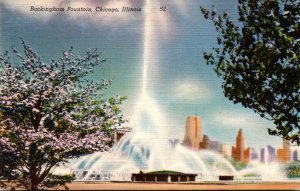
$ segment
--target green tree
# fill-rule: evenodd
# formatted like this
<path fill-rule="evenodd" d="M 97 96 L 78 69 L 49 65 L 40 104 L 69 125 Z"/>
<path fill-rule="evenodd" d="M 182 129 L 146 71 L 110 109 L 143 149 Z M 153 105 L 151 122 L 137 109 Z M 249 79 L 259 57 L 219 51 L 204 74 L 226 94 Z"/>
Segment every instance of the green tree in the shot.
<path fill-rule="evenodd" d="M 68 159 L 96 151 L 103 151 L 108 149 L 111 141 L 113 129 L 121 125 L 124 121 L 119 106 L 124 98 L 118 96 L 105 99 L 102 95 L 103 91 L 111 83 L 106 81 L 95 82 L 88 79 L 87 75 L 93 72 L 94 68 L 105 62 L 100 57 L 97 50 L 88 50 L 83 56 L 75 56 L 72 47 L 69 51 L 64 51 L 62 57 L 58 59 L 53 59 L 48 63 L 43 62 L 41 58 L 27 43 L 23 42 L 24 54 L 14 50 L 15 55 L 19 58 L 19 62 L 14 64 L 7 52 L 0 56 L 0 168 L 0 180 L 4 179 L 8 186 L 15 186 L 10 182 L 16 182 L 24 186 L 26 190 L 36 190 L 45 187 L 63 185 L 74 178 L 70 175 L 59 176 L 51 173 L 59 165 L 68 162 Z"/>
<path fill-rule="evenodd" d="M 289 164 L 288 164 L 286 168 L 285 169 L 285 170 L 287 174 L 288 178 L 299 178 L 300 176 L 300 164 L 298 163 L 291 163 Z"/>
<path fill-rule="evenodd" d="M 251 109 L 262 117 L 271 121 L 275 124 L 276 129 L 268 129 L 269 134 L 283 137 L 283 138 L 300 145 L 300 67 L 299 63 L 300 53 L 300 1 L 296 0 L 239 0 L 238 9 L 238 20 L 234 21 L 230 18 L 229 14 L 225 12 L 219 15 L 215 9 L 209 11 L 202 7 L 200 9 L 205 18 L 212 21 L 218 34 L 217 39 L 218 46 L 214 48 L 212 52 L 205 52 L 204 57 L 207 63 L 214 66 L 214 71 L 223 81 L 222 86 L 225 96 L 234 103 L 240 103 L 245 107 Z"/>

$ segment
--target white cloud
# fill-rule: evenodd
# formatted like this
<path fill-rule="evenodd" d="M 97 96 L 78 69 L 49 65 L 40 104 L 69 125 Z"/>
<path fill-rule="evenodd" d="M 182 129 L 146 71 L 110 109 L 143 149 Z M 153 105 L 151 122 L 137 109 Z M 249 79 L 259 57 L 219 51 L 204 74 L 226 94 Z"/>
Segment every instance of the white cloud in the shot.
<path fill-rule="evenodd" d="M 249 116 L 238 114 L 233 114 L 223 113 L 216 116 L 216 120 L 222 124 L 223 125 L 228 126 L 241 128 L 239 127 L 243 126 L 249 126 L 249 123 L 251 123 L 251 118 L 250 120 Z"/>
<path fill-rule="evenodd" d="M 207 84 L 204 83 L 204 82 L 192 80 L 185 80 L 177 82 L 172 86 L 172 90 L 171 91 L 173 95 L 176 99 L 179 99 L 191 101 L 191 100 L 200 101 L 208 100 L 211 98 L 212 94 L 211 90 L 210 89 Z"/>
<path fill-rule="evenodd" d="M 214 121 L 222 125 L 223 126 L 231 128 L 255 128 L 259 126 L 266 127 L 269 125 L 268 121 L 264 120 L 254 113 L 238 112 L 229 111 L 231 112 L 222 111 L 224 112 L 219 112 L 215 114 L 214 119 Z"/>

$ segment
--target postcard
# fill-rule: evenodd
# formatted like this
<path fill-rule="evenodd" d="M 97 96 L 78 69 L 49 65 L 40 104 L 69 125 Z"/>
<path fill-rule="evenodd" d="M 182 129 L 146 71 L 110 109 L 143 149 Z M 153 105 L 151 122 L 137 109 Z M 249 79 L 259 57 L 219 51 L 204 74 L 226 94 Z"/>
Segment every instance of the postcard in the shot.
<path fill-rule="evenodd" d="M 76 0 L 72 1 L 52 0 L 1 0 L 0 5 L 0 61 L 1 65 L 0 74 L 0 149 L 0 185 L 7 189 L 16 188 L 34 190 L 56 186 L 62 190 L 65 183 L 71 189 L 98 189 L 102 190 L 119 189 L 194 190 L 207 189 L 300 189 L 299 84 L 299 12 L 291 7 L 300 7 L 299 2 L 289 1 L 238 1 L 192 0 L 188 1 L 146 0 Z"/>

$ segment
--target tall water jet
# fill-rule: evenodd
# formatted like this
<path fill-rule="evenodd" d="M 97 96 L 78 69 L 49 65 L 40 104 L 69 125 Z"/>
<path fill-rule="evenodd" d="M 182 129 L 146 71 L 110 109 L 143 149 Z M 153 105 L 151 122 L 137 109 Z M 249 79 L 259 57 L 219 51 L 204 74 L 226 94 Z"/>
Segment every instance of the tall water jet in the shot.
<path fill-rule="evenodd" d="M 148 77 L 148 67 L 150 59 L 151 42 L 151 38 L 150 38 L 152 30 L 152 26 L 150 22 L 150 20 L 149 9 L 146 9 L 145 19 L 144 26 L 144 36 L 143 55 L 143 63 L 142 82 L 142 92 L 141 90 L 142 96 L 141 95 L 142 99 L 146 94 L 147 83 Z M 146 7 L 149 6 L 149 2 L 150 1 L 146 0 Z"/>

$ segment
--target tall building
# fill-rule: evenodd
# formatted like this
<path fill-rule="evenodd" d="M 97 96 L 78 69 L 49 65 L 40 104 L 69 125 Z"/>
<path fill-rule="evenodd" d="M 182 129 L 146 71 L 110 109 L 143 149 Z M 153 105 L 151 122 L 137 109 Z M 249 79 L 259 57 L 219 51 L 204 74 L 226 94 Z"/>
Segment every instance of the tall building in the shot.
<path fill-rule="evenodd" d="M 219 153 L 223 155 L 225 157 L 228 155 L 227 150 L 227 145 L 225 144 L 220 144 L 219 147 Z"/>
<path fill-rule="evenodd" d="M 261 148 L 261 156 L 260 161 L 263 163 L 270 163 L 275 161 L 276 159 L 276 149 L 273 147 L 269 145 L 265 146 L 267 147 Z"/>
<path fill-rule="evenodd" d="M 250 156 L 250 148 L 245 149 L 245 145 L 244 144 L 245 140 L 244 135 L 242 129 L 240 129 L 236 138 L 236 144 L 235 148 L 233 145 L 232 150 L 232 158 L 233 158 L 237 161 L 241 162 L 245 162 L 245 163 L 249 162 Z"/>
<path fill-rule="evenodd" d="M 283 140 L 283 148 L 278 148 L 277 151 L 277 161 L 282 163 L 286 163 L 290 162 L 291 158 L 291 152 L 289 144 L 289 141 L 284 139 Z"/>
<path fill-rule="evenodd" d="M 294 150 L 292 156 L 292 158 L 293 162 L 297 162 L 299 159 L 299 151 L 298 150 Z"/>
<path fill-rule="evenodd" d="M 294 153 L 293 158 L 294 156 L 293 160 L 296 161 L 300 161 L 300 146 L 297 146 L 295 150 L 294 149 Z"/>
<path fill-rule="evenodd" d="M 202 143 L 202 133 L 201 120 L 199 116 L 188 116 L 186 120 L 185 134 L 184 139 L 182 144 L 187 147 L 197 150 L 199 149 L 199 145 L 201 141 Z"/>
<path fill-rule="evenodd" d="M 206 149 L 211 150 L 217 152 L 219 152 L 219 143 L 218 141 L 214 141 L 210 140 L 208 136 L 206 135 L 203 136 L 203 140 L 202 143 L 201 141 L 199 145 L 200 149 Z"/>
<path fill-rule="evenodd" d="M 250 159 L 251 161 L 258 160 L 258 154 L 254 148 L 250 148 Z"/>

